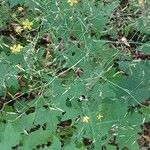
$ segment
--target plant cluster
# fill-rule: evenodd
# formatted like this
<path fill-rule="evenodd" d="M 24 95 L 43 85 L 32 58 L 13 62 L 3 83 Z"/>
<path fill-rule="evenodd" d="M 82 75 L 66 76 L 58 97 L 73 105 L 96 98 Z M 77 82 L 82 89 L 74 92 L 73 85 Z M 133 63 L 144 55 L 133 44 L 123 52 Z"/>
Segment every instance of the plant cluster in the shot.
<path fill-rule="evenodd" d="M 138 0 L 35 0 L 0 0 L 0 87 L 0 150 L 137 150 L 143 147 L 148 147 L 150 142 L 150 71 L 150 10 L 150 1 Z"/>

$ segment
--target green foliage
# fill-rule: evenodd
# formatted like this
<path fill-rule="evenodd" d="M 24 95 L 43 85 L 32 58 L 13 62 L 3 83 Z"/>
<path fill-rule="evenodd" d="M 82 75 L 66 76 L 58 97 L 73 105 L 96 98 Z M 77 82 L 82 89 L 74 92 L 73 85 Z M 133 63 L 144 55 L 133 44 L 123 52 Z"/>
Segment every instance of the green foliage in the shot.
<path fill-rule="evenodd" d="M 149 86 L 150 82 L 149 21 L 149 2 L 145 2 L 144 7 L 135 0 L 123 3 L 118 0 L 92 0 L 82 0 L 71 6 L 67 1 L 53 0 L 6 0 L 0 3 L 0 98 L 0 107 L 1 111 L 0 118 L 0 149 L 5 150 L 50 150 L 48 149 L 57 150 L 99 150 L 103 149 L 114 150 L 135 150 L 139 149 L 139 144 L 137 140 L 140 139 L 139 132 L 141 132 L 140 126 L 144 123 L 149 123 L 150 111 L 149 112 L 150 90 Z M 27 18 L 29 23 L 25 27 L 23 23 Z M 20 44 L 22 47 L 17 52 L 17 46 Z"/>

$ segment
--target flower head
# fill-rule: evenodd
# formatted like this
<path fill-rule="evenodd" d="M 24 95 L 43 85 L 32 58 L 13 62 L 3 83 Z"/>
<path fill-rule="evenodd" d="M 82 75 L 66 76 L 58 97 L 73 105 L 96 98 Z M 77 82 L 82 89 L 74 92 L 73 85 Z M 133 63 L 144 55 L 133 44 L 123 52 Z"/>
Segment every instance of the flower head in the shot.
<path fill-rule="evenodd" d="M 21 12 L 25 9 L 22 7 L 18 7 L 18 11 Z"/>
<path fill-rule="evenodd" d="M 139 0 L 139 6 L 143 8 L 145 3 L 145 0 Z"/>
<path fill-rule="evenodd" d="M 71 7 L 72 6 L 78 3 L 78 0 L 68 0 L 67 3 L 70 3 Z"/>
<path fill-rule="evenodd" d="M 100 121 L 103 117 L 103 115 L 99 114 L 97 116 L 98 121 L 99 119 Z"/>
<path fill-rule="evenodd" d="M 17 33 L 21 33 L 22 27 L 18 25 L 19 26 L 16 26 L 15 30 Z"/>
<path fill-rule="evenodd" d="M 22 22 L 23 27 L 24 29 L 28 29 L 31 30 L 32 28 L 33 23 L 31 22 L 27 19 L 26 20 Z"/>
<path fill-rule="evenodd" d="M 84 116 L 82 120 L 84 123 L 88 123 L 90 119 L 88 116 Z"/>
<path fill-rule="evenodd" d="M 17 44 L 14 45 L 10 47 L 11 52 L 16 54 L 16 53 L 20 52 L 20 51 L 23 47 L 19 44 L 15 45 Z"/>

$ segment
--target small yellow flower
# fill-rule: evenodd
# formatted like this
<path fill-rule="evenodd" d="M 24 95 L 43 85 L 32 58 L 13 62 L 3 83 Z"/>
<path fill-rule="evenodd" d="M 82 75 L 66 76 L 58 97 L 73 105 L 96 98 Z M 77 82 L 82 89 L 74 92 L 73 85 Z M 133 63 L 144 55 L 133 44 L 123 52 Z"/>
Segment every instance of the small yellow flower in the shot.
<path fill-rule="evenodd" d="M 84 116 L 82 121 L 85 123 L 88 123 L 90 119 L 88 116 Z"/>
<path fill-rule="evenodd" d="M 25 9 L 22 7 L 18 7 L 18 11 L 21 12 Z"/>
<path fill-rule="evenodd" d="M 70 3 L 71 7 L 72 6 L 78 3 L 78 0 L 68 0 L 67 3 Z"/>
<path fill-rule="evenodd" d="M 98 116 L 97 114 L 97 119 L 100 120 L 103 118 L 103 115 L 99 114 Z"/>
<path fill-rule="evenodd" d="M 144 7 L 145 0 L 139 0 L 139 5 L 140 7 Z"/>
<path fill-rule="evenodd" d="M 19 44 L 15 45 L 17 44 L 14 45 L 10 47 L 11 52 L 16 54 L 16 53 L 20 52 L 20 51 L 23 47 Z"/>
<path fill-rule="evenodd" d="M 21 26 L 17 26 L 15 29 L 15 32 L 20 33 L 21 33 L 22 29 L 22 27 Z"/>
<path fill-rule="evenodd" d="M 31 22 L 27 19 L 26 20 L 22 22 L 23 27 L 24 29 L 28 29 L 31 30 L 32 28 L 33 23 Z"/>

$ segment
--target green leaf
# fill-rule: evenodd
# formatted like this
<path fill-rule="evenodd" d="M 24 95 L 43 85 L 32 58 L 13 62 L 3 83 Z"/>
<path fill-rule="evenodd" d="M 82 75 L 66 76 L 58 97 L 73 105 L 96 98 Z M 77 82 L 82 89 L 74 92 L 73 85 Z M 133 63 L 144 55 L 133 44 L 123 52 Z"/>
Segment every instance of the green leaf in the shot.
<path fill-rule="evenodd" d="M 2 140 L 0 144 L 0 149 L 10 150 L 11 148 L 11 147 L 15 146 L 20 143 L 20 141 L 21 137 L 19 133 L 15 131 L 13 125 L 11 123 L 7 123 L 5 130 L 3 134 L 3 136 Z"/>
<path fill-rule="evenodd" d="M 139 139 L 138 133 L 141 129 L 140 128 L 140 123 L 141 125 L 143 120 L 141 115 L 135 112 L 132 114 L 128 114 L 124 119 L 124 123 L 121 123 L 123 124 L 119 127 L 118 134 L 118 143 L 120 148 L 126 147 L 130 149 L 129 150 L 139 149 L 139 148 L 137 141 L 138 137 Z"/>
<path fill-rule="evenodd" d="M 9 1 L 11 8 L 19 4 L 20 3 L 21 4 L 26 1 L 22 0 L 9 0 Z"/>
<path fill-rule="evenodd" d="M 143 52 L 147 54 L 150 54 L 150 50 L 149 52 L 150 47 L 150 43 L 148 42 L 145 43 L 140 46 L 136 48 L 138 49 L 136 50 Z"/>
<path fill-rule="evenodd" d="M 53 136 L 53 142 L 51 146 L 50 147 L 51 149 L 56 150 L 61 150 L 61 143 L 59 139 L 55 136 Z"/>
<path fill-rule="evenodd" d="M 52 133 L 56 130 L 57 126 L 58 122 L 59 124 L 58 118 L 61 114 L 62 113 L 58 110 L 50 110 L 43 108 L 39 108 L 36 112 L 34 123 L 35 124 L 42 124 L 46 123 L 47 129 L 49 129 Z"/>
<path fill-rule="evenodd" d="M 65 113 L 62 118 L 61 121 L 63 121 L 71 119 L 73 122 L 74 124 L 75 121 L 81 113 L 80 110 L 73 108 L 69 108 L 65 107 Z"/>
<path fill-rule="evenodd" d="M 16 131 L 20 132 L 24 132 L 22 131 L 27 130 L 34 126 L 33 124 L 35 117 L 35 113 L 30 113 L 28 116 L 26 113 L 20 117 L 13 122 L 13 126 L 14 126 Z"/>
<path fill-rule="evenodd" d="M 43 130 L 38 130 L 36 131 L 31 133 L 27 135 L 25 135 L 21 138 L 23 138 L 22 141 L 23 147 L 22 145 L 22 150 L 27 150 L 31 149 L 36 148 L 37 145 L 46 144 L 47 144 L 47 142 L 51 141 L 52 137 L 51 132 L 49 130 L 41 131 Z"/>
<path fill-rule="evenodd" d="M 20 88 L 17 78 L 14 76 L 10 76 L 12 77 L 8 77 L 6 81 L 6 86 L 8 89 L 8 90 L 11 94 L 15 94 L 18 89 Z"/>

